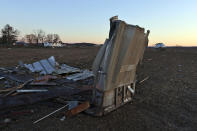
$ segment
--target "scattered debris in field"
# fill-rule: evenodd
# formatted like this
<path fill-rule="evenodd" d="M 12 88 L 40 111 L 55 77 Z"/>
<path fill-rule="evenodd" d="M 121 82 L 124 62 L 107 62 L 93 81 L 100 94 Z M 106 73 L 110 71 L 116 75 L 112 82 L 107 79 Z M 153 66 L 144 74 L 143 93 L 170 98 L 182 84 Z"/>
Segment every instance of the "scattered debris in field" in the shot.
<path fill-rule="evenodd" d="M 14 88 L 11 90 L 6 94 L 3 96 L 5 97 L 13 93 L 19 89 L 23 88 L 24 86 L 33 81 L 32 79 L 27 81 L 23 84 L 19 85 L 19 86 Z"/>
<path fill-rule="evenodd" d="M 57 79 L 59 77 L 50 75 L 46 75 L 44 76 L 40 76 L 36 78 L 35 78 L 34 82 L 48 82 L 48 81 Z"/>
<path fill-rule="evenodd" d="M 76 81 L 85 79 L 93 76 L 93 73 L 91 71 L 85 70 L 79 73 L 74 74 L 67 77 L 65 77 L 69 80 L 71 80 Z"/>
<path fill-rule="evenodd" d="M 63 109 L 67 107 L 69 105 L 64 105 L 64 106 L 56 110 L 45 116 L 39 119 L 32 123 L 34 123 L 35 124 L 46 118 L 50 116 Z"/>
<path fill-rule="evenodd" d="M 69 107 L 68 105 L 68 110 L 70 110 L 76 107 L 77 107 L 79 102 L 77 101 L 69 101 L 68 103 Z"/>
<path fill-rule="evenodd" d="M 60 69 L 56 69 L 55 72 L 55 73 L 59 75 L 64 74 L 73 73 L 80 72 L 80 69 L 66 65 L 67 64 L 62 64 L 60 67 Z"/>
<path fill-rule="evenodd" d="M 140 81 L 139 84 L 140 84 L 149 79 L 150 77 L 148 75 L 147 77 Z"/>
<path fill-rule="evenodd" d="M 20 93 L 27 93 L 40 92 L 47 92 L 49 90 L 44 89 L 40 89 L 38 90 L 18 90 L 15 92 Z"/>
<path fill-rule="evenodd" d="M 49 57 L 48 59 L 44 59 L 33 63 L 34 64 L 24 64 L 25 65 L 21 64 L 19 65 L 22 67 L 24 67 L 28 68 L 31 72 L 36 72 L 40 73 L 40 75 L 54 74 L 59 74 L 57 75 L 72 73 L 80 72 L 80 69 L 66 65 L 67 64 L 63 64 L 59 66 L 59 64 L 55 61 L 55 57 L 53 56 Z"/>
<path fill-rule="evenodd" d="M 109 37 L 99 51 L 93 64 L 92 71 L 85 69 L 81 69 L 64 64 L 60 64 L 56 61 L 54 56 L 34 62 L 30 64 L 25 64 L 20 60 L 17 67 L 4 68 L 0 68 L 0 80 L 4 82 L 4 86 L 0 89 L 0 109 L 10 108 L 17 106 L 21 106 L 54 99 L 60 103 L 64 103 L 64 106 L 33 122 L 35 124 L 59 111 L 65 109 L 64 112 L 65 116 L 60 119 L 63 122 L 65 118 L 74 116 L 81 112 L 86 111 L 91 114 L 99 116 L 104 115 L 132 100 L 134 93 L 135 95 L 136 73 L 137 66 L 142 60 L 145 49 L 148 44 L 148 36 L 150 32 L 149 30 L 145 34 L 145 29 L 138 26 L 130 25 L 118 19 L 118 15 L 110 19 L 110 26 Z M 141 81 L 141 83 L 149 78 L 149 77 Z M 93 104 L 92 108 L 89 106 Z"/>
<path fill-rule="evenodd" d="M 72 108 L 66 112 L 66 117 L 70 117 L 75 115 L 86 110 L 90 107 L 90 103 L 87 101 L 88 102 L 84 102 L 73 108 Z"/>
<path fill-rule="evenodd" d="M 6 118 L 4 121 L 5 124 L 6 122 L 6 124 L 11 122 L 11 119 L 10 118 Z"/>
<path fill-rule="evenodd" d="M 54 72 L 56 67 L 56 62 L 54 56 L 49 57 L 51 58 L 41 60 L 33 63 L 34 64 L 25 64 L 23 65 L 31 71 L 34 72 L 38 72 L 42 75 L 50 74 Z"/>
<path fill-rule="evenodd" d="M 99 51 L 93 64 L 93 71 L 95 80 L 93 94 L 93 105 L 96 106 L 96 110 L 92 108 L 91 114 L 93 112 L 94 115 L 101 116 L 106 114 L 110 112 L 131 101 L 135 92 L 136 78 L 136 74 L 137 66 L 142 62 L 143 56 L 145 49 L 148 44 L 148 38 L 150 31 L 145 32 L 145 29 L 135 25 L 130 25 L 123 21 L 118 20 L 118 16 L 113 16 L 115 17 L 110 18 L 110 26 L 109 37 Z"/>
<path fill-rule="evenodd" d="M 0 77 L 0 80 L 4 79 L 6 77 Z"/>
<path fill-rule="evenodd" d="M 152 59 L 147 59 L 147 61 L 152 61 Z"/>
<path fill-rule="evenodd" d="M 64 121 L 66 118 L 64 115 L 60 120 L 60 121 Z"/>

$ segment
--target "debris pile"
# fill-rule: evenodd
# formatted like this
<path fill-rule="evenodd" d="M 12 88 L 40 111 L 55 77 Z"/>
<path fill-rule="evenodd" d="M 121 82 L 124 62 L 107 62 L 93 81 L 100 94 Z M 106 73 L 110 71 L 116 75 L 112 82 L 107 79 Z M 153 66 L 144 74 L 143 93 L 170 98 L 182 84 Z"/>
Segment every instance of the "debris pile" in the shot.
<path fill-rule="evenodd" d="M 85 110 L 88 113 L 94 115 L 101 116 L 131 101 L 135 92 L 136 76 L 136 71 L 138 66 L 142 60 L 145 48 L 148 44 L 149 29 L 145 34 L 145 29 L 138 26 L 128 24 L 123 21 L 119 20 L 117 16 L 110 18 L 110 28 L 109 37 L 99 51 L 93 64 L 93 71 L 79 69 L 65 64 L 60 64 L 56 61 L 54 56 L 29 64 L 25 64 L 21 61 L 19 62 L 19 66 L 10 68 L 0 68 L 0 110 L 21 105 L 33 104 L 37 102 L 55 99 L 56 101 L 65 104 L 62 107 L 39 119 L 34 121 L 35 124 L 59 111 L 66 109 L 65 115 L 60 120 L 62 121 L 66 118 L 77 114 Z M 5 123 L 9 123 L 9 120 L 5 118 Z M 149 76 L 140 82 L 141 83 L 149 78 Z"/>
<path fill-rule="evenodd" d="M 72 110 L 74 108 L 84 101 L 90 101 L 89 98 L 91 95 L 83 97 L 83 96 L 78 94 L 82 92 L 87 92 L 91 93 L 91 86 L 90 86 L 93 82 L 93 73 L 87 69 L 83 70 L 63 64 L 61 65 L 54 60 L 56 59 L 52 56 L 47 59 L 40 60 L 31 64 L 24 64 L 20 61 L 18 66 L 16 67 L 4 68 L 0 68 L 0 110 L 2 110 L 17 106 L 32 104 L 42 101 L 46 101 L 48 100 L 55 99 L 63 97 L 64 98 L 63 102 L 68 104 L 68 111 L 70 111 L 69 116 L 71 116 Z M 76 112 L 82 112 L 81 108 Z M 4 123 L 8 123 L 6 118 Z M 76 97 L 72 97 L 73 94 Z"/>

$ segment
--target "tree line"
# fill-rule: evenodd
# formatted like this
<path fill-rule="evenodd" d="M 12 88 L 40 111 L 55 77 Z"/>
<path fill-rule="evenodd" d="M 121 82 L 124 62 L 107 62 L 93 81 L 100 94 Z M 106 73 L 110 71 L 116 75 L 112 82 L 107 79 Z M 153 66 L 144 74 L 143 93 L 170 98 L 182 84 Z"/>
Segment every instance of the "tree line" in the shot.
<path fill-rule="evenodd" d="M 21 41 L 32 44 L 37 44 L 47 42 L 52 43 L 56 43 L 60 42 L 61 44 L 61 40 L 59 35 L 57 34 L 46 34 L 43 30 L 39 29 L 38 30 L 34 30 L 33 33 L 29 34 L 26 34 L 26 35 L 22 37 L 20 41 Z M 16 29 L 8 24 L 7 25 L 6 24 L 2 30 L 1 28 L 0 37 L 0 44 L 8 45 L 12 45 L 14 43 L 18 41 L 19 34 L 20 34 L 19 30 Z"/>

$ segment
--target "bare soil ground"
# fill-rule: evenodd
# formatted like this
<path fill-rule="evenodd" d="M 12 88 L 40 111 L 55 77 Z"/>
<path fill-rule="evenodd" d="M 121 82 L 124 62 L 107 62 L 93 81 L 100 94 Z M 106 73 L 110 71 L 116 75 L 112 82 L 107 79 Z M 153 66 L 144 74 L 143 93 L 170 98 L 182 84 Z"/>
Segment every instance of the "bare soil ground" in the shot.
<path fill-rule="evenodd" d="M 62 106 L 57 103 L 47 102 L 32 105 L 19 107 L 12 109 L 12 111 L 23 111 L 23 114 L 18 113 L 13 115 L 2 115 L 0 110 L 0 130 L 25 130 L 23 131 L 32 130 L 53 130 L 61 131 L 64 130 L 78 130 L 82 131 L 91 130 L 126 130 L 141 131 L 145 130 L 156 131 L 160 130 L 183 131 L 197 131 L 197 48 L 168 48 L 163 51 L 148 48 L 144 55 L 143 65 L 140 67 L 139 80 L 141 80 L 148 76 L 150 78 L 137 86 L 137 91 L 133 101 L 103 117 L 95 117 L 82 113 L 72 118 L 67 119 L 64 121 L 59 121 L 63 114 L 58 113 L 42 121 L 35 125 L 32 122 Z M 90 68 L 99 48 L 100 47 L 90 47 L 78 48 L 61 48 L 55 49 L 45 48 L 13 48 L 9 49 L 5 48 L 0 48 L 0 67 L 11 66 L 17 65 L 19 59 L 25 63 L 28 63 L 52 56 L 53 55 L 59 63 L 65 63 L 69 65 L 84 68 Z M 10 118 L 11 122 L 5 125 L 2 121 L 6 118 Z M 26 113 L 30 110 L 35 112 Z"/>

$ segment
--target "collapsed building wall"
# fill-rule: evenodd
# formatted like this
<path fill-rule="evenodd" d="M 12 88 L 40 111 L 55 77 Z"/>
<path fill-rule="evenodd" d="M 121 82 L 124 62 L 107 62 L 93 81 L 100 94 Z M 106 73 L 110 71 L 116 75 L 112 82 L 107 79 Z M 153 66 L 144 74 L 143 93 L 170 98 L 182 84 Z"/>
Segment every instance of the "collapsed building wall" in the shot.
<path fill-rule="evenodd" d="M 142 60 L 145 48 L 148 44 L 148 39 L 149 31 L 146 33 L 144 33 L 144 29 L 138 26 L 130 25 L 124 22 L 125 21 L 118 20 L 117 16 L 110 18 L 110 28 L 109 37 L 99 51 L 97 56 L 93 64 L 93 72 L 95 76 L 95 82 L 93 96 L 93 102 L 96 108 L 92 111 L 97 115 L 102 115 L 113 110 L 126 103 L 130 101 L 135 91 L 136 69 L 138 65 Z"/>

